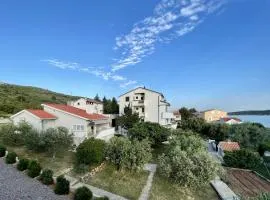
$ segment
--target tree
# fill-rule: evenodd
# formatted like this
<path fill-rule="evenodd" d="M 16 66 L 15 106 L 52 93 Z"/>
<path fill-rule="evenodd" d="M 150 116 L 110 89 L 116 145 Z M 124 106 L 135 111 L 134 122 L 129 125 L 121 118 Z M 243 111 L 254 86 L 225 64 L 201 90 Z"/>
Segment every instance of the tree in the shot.
<path fill-rule="evenodd" d="M 117 125 L 121 126 L 123 128 L 127 129 L 127 130 L 133 127 L 134 125 L 135 124 L 139 122 L 140 120 L 138 113 L 133 113 L 131 108 L 129 107 L 125 107 L 124 110 L 124 114 L 116 119 L 116 121 Z"/>
<path fill-rule="evenodd" d="M 157 123 L 147 122 L 138 122 L 140 123 L 136 123 L 133 127 L 128 130 L 128 136 L 132 139 L 136 139 L 140 141 L 147 139 L 152 143 L 150 144 L 156 145 L 160 144 L 165 141 L 167 141 L 170 131 L 166 128 L 162 126 Z"/>
<path fill-rule="evenodd" d="M 184 120 L 191 119 L 189 118 L 193 117 L 195 112 L 197 112 L 195 108 L 188 109 L 185 107 L 183 107 L 179 109 L 179 113 L 181 114 L 181 119 Z"/>
<path fill-rule="evenodd" d="M 115 97 L 113 97 L 111 103 L 111 114 L 119 114 L 119 106 Z"/>
<path fill-rule="evenodd" d="M 99 101 L 100 101 L 99 95 L 97 93 L 96 96 L 95 95 L 94 100 Z"/>
<path fill-rule="evenodd" d="M 91 138 L 90 139 L 83 141 L 78 147 L 76 151 L 76 154 L 77 164 L 87 164 L 85 165 L 94 164 L 100 164 L 105 158 L 105 147 L 106 143 L 103 140 Z"/>
<path fill-rule="evenodd" d="M 186 132 L 181 131 L 177 130 L 179 133 L 173 136 L 169 141 L 169 146 L 168 151 L 160 156 L 159 157 L 160 171 L 162 175 L 168 178 L 172 181 L 182 186 L 199 187 L 207 183 L 211 180 L 221 171 L 221 167 L 210 157 L 204 146 L 204 142 L 201 138 L 190 131 Z"/>
<path fill-rule="evenodd" d="M 108 160 L 116 166 L 118 170 L 122 169 L 137 170 L 142 169 L 145 163 L 149 162 L 151 158 L 151 148 L 150 144 L 147 140 L 143 140 L 140 142 L 136 140 L 131 141 L 126 138 L 122 137 L 113 137 L 110 141 L 106 149 L 106 155 L 108 158 Z"/>
<path fill-rule="evenodd" d="M 206 125 L 206 123 L 204 119 L 200 118 L 190 118 L 188 119 L 182 120 L 180 126 L 183 130 L 190 130 L 197 133 L 202 133 Z"/>
<path fill-rule="evenodd" d="M 241 150 L 230 152 L 225 152 L 225 156 L 223 157 L 224 163 L 225 161 L 226 166 L 238 168 L 255 169 L 262 161 L 258 153 L 247 149 L 241 149 Z"/>
<path fill-rule="evenodd" d="M 264 141 L 266 142 L 261 143 L 258 148 L 258 153 L 261 155 L 259 156 L 264 156 L 265 151 L 270 151 L 270 142 L 268 141 Z"/>
<path fill-rule="evenodd" d="M 2 136 L 3 143 L 7 145 L 14 146 L 20 146 L 24 144 L 24 138 L 23 136 L 16 126 L 12 124 L 9 124 L 2 126 L 0 131 L 0 135 Z"/>

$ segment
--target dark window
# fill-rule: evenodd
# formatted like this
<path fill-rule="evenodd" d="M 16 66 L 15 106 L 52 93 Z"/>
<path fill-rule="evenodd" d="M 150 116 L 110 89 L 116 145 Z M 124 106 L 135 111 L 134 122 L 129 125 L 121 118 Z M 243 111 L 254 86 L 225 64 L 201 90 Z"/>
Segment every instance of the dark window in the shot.
<path fill-rule="evenodd" d="M 138 99 L 138 96 L 136 96 L 136 99 Z"/>
<path fill-rule="evenodd" d="M 126 102 L 129 102 L 129 97 L 126 97 Z"/>
<path fill-rule="evenodd" d="M 142 95 L 141 100 L 144 100 L 144 97 Z"/>
<path fill-rule="evenodd" d="M 140 109 L 138 108 L 137 106 L 136 110 Z"/>
<path fill-rule="evenodd" d="M 142 108 L 142 112 L 144 113 L 144 108 Z"/>
<path fill-rule="evenodd" d="M 77 104 L 78 105 L 80 105 L 79 101 Z"/>

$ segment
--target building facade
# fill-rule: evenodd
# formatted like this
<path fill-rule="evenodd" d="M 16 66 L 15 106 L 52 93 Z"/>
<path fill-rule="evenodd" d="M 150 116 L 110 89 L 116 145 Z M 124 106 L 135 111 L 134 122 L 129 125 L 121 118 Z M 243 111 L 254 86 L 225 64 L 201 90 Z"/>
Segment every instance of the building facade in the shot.
<path fill-rule="evenodd" d="M 226 118 L 227 116 L 227 112 L 221 110 L 215 109 L 209 109 L 211 110 L 206 110 L 199 113 L 198 116 L 202 118 L 207 122 L 214 122 L 220 120 L 222 118 Z"/>
<path fill-rule="evenodd" d="M 80 99 L 73 101 L 69 101 L 67 104 L 74 107 L 86 110 L 88 114 L 89 113 L 92 113 L 103 114 L 103 103 L 99 101 L 93 99 L 85 98 L 80 98 Z"/>
<path fill-rule="evenodd" d="M 162 93 L 147 89 L 142 87 L 138 87 L 138 88 L 132 90 L 124 94 L 119 97 L 119 114 L 122 115 L 124 114 L 124 109 L 125 107 L 129 107 L 133 110 L 131 111 L 138 113 L 140 118 L 144 121 L 154 122 L 167 127 L 174 127 L 174 121 L 175 117 L 172 112 L 168 112 L 168 109 L 170 105 L 165 99 L 163 94 Z"/>

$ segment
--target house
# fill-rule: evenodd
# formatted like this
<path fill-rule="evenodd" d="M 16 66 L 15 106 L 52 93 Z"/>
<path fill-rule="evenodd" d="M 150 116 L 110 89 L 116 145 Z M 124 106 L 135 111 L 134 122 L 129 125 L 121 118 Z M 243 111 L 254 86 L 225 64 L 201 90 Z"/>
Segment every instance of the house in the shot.
<path fill-rule="evenodd" d="M 234 124 L 239 124 L 243 122 L 240 120 L 240 119 L 232 117 L 224 117 L 226 118 L 222 118 L 216 122 L 219 123 L 231 125 Z"/>
<path fill-rule="evenodd" d="M 163 94 L 159 92 L 148 89 L 144 87 L 139 87 L 137 88 L 129 91 L 119 97 L 119 114 L 122 115 L 124 114 L 124 109 L 125 107 L 129 107 L 131 108 L 133 112 L 137 112 L 142 120 L 145 121 L 158 123 L 163 126 L 172 128 L 176 128 L 177 124 L 175 123 L 174 122 L 175 117 L 172 112 L 168 112 L 168 109 L 170 105 L 166 100 Z"/>
<path fill-rule="evenodd" d="M 89 113 L 92 113 L 103 114 L 103 103 L 97 100 L 88 98 L 80 98 L 80 99 L 73 101 L 69 101 L 67 104 L 74 107 L 86 110 L 88 114 Z"/>
<path fill-rule="evenodd" d="M 181 113 L 178 111 L 174 111 L 173 114 L 175 118 L 174 119 L 175 122 L 177 122 L 181 121 Z"/>
<path fill-rule="evenodd" d="M 227 112 L 221 110 L 215 109 L 211 109 L 203 111 L 202 111 L 197 114 L 198 117 L 202 118 L 207 122 L 212 122 L 220 120 L 222 118 L 226 118 L 227 116 Z"/>
<path fill-rule="evenodd" d="M 53 128 L 61 126 L 66 127 L 73 136 L 74 140 L 74 144 L 78 145 L 85 139 L 92 137 L 107 140 L 111 138 L 114 134 L 114 128 L 110 127 L 109 119 L 105 116 L 100 114 L 94 113 L 89 113 L 85 110 L 68 105 L 60 104 L 46 104 L 42 104 L 43 110 L 35 110 L 27 109 L 29 110 L 24 110 L 10 117 L 15 125 L 22 121 L 26 121 L 39 131 L 44 131 L 49 128 Z"/>
<path fill-rule="evenodd" d="M 221 141 L 221 143 L 220 141 L 217 147 L 218 149 L 218 154 L 223 157 L 224 156 L 226 151 L 233 151 L 240 150 L 240 146 L 239 146 L 238 142 L 225 141 Z"/>

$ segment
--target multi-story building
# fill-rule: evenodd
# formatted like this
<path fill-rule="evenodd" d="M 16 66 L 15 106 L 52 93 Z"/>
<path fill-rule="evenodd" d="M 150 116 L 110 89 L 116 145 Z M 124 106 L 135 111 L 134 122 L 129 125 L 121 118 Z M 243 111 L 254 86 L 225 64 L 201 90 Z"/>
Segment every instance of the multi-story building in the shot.
<path fill-rule="evenodd" d="M 87 113 L 92 113 L 103 114 L 103 103 L 99 101 L 93 99 L 85 98 L 80 98 L 80 99 L 73 101 L 69 101 L 67 104 L 74 107 L 86 110 Z"/>
<path fill-rule="evenodd" d="M 169 127 L 173 127 L 176 125 L 174 124 L 173 124 L 175 116 L 174 116 L 172 112 L 168 112 L 168 109 L 170 105 L 165 99 L 163 94 L 152 90 L 141 87 L 131 90 L 124 94 L 119 97 L 119 114 L 122 115 L 124 114 L 124 109 L 125 107 L 129 107 L 131 108 L 133 112 L 137 112 L 142 120 L 152 122 L 158 123 L 161 125 Z"/>
<path fill-rule="evenodd" d="M 222 118 L 226 118 L 227 116 L 227 112 L 221 110 L 215 109 L 212 109 L 208 110 L 202 111 L 197 115 L 202 118 L 207 122 L 213 122 L 218 121 Z"/>

